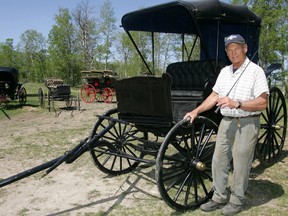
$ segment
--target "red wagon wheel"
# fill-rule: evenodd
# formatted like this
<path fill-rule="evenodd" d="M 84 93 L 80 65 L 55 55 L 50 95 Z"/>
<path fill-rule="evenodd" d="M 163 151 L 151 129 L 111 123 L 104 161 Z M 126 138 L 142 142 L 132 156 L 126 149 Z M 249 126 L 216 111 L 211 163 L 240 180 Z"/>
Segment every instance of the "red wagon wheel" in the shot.
<path fill-rule="evenodd" d="M 97 88 L 96 91 L 96 101 L 98 102 L 102 102 L 103 101 L 102 98 L 102 90 L 99 88 Z"/>
<path fill-rule="evenodd" d="M 102 98 L 103 102 L 107 103 L 111 103 L 113 99 L 113 92 L 111 88 L 107 87 L 103 89 L 102 94 Z"/>
<path fill-rule="evenodd" d="M 86 103 L 91 103 L 95 100 L 96 96 L 96 89 L 90 84 L 85 84 L 81 87 L 80 92 L 80 96 L 82 100 Z"/>

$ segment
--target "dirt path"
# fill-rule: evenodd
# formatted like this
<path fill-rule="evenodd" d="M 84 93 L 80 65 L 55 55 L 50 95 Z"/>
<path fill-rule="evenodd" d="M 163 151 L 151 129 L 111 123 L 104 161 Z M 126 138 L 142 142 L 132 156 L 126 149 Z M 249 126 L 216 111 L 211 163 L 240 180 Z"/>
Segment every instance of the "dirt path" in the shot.
<path fill-rule="evenodd" d="M 41 179 L 43 172 L 39 173 L 6 186 L 0 189 L 0 216 L 56 216 L 60 215 L 68 216 L 133 215 L 180 215 L 184 216 L 193 215 L 207 215 L 198 209 L 192 212 L 180 213 L 172 209 L 160 198 L 155 179 L 155 166 L 148 167 L 141 165 L 134 171 L 125 175 L 112 177 L 105 174 L 95 167 L 88 151 L 71 164 L 63 164 L 47 176 Z M 23 107 L 28 111 L 9 120 L 5 119 L 0 119 L 0 179 L 3 179 L 63 155 L 66 151 L 71 149 L 83 139 L 88 137 L 97 119 L 97 115 L 115 107 L 115 104 L 108 104 L 97 103 L 90 105 L 81 104 L 81 111 L 72 111 L 63 110 L 57 118 L 53 112 L 38 110 L 41 108 Z M 287 169 L 287 147 L 285 147 L 282 160 L 271 168 L 262 171 L 251 179 L 248 196 L 249 200 L 247 208 L 243 215 L 269 215 L 272 209 L 277 209 L 277 213 L 273 211 L 273 215 L 283 215 L 287 210 L 285 191 L 287 187 L 287 172 L 282 171 Z M 221 215 L 220 210 L 212 215 Z"/>
<path fill-rule="evenodd" d="M 138 169 L 130 174 L 116 177 L 110 177 L 98 170 L 94 165 L 90 157 L 89 153 L 85 153 L 72 164 L 63 164 L 46 177 L 40 179 L 43 173 L 41 172 L 6 186 L 0 189 L 0 215 L 6 216 L 19 215 L 96 215 L 97 213 L 103 215 L 112 215 L 122 211 L 126 208 L 130 207 L 133 202 L 137 203 L 136 206 L 146 201 L 151 204 L 159 202 L 159 195 L 155 184 L 153 168 L 144 168 Z M 11 120 L 5 119 L 0 120 L 0 178 L 4 179 L 17 173 L 41 164 L 62 155 L 66 151 L 78 144 L 80 140 L 88 136 L 93 126 L 97 119 L 95 115 L 104 113 L 104 111 L 115 107 L 115 104 L 104 104 L 98 103 L 91 105 L 82 105 L 81 111 L 73 111 L 72 116 L 70 111 L 62 111 L 57 118 L 54 113 L 44 112 L 39 112 L 38 108 L 25 107 L 29 111 L 21 115 L 14 117 Z"/>

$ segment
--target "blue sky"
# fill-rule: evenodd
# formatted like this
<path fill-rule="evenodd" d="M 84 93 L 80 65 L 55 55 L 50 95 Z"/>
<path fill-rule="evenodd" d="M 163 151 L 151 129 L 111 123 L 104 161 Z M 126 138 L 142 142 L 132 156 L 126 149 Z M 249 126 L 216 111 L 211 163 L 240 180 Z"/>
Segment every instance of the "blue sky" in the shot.
<path fill-rule="evenodd" d="M 47 38 L 48 34 L 52 27 L 55 22 L 54 18 L 58 11 L 60 7 L 67 8 L 71 10 L 75 9 L 76 7 L 83 0 L 0 0 L 1 13 L 0 26 L 1 31 L 0 36 L 0 42 L 5 42 L 7 38 L 14 38 L 14 45 L 19 42 L 21 34 L 27 30 L 32 29 L 43 34 L 43 36 Z M 117 19 L 117 25 L 120 24 L 121 17 L 126 13 L 145 7 L 148 7 L 153 5 L 160 4 L 165 2 L 169 2 L 169 0 L 110 0 L 111 3 L 114 10 L 115 16 Z M 91 6 L 95 7 L 96 12 L 99 14 L 99 8 L 103 3 L 104 0 L 90 0 Z"/>
<path fill-rule="evenodd" d="M 60 7 L 67 8 L 71 10 L 75 9 L 78 4 L 82 2 L 82 0 L 0 0 L 1 17 L 0 22 L 0 42 L 5 42 L 7 38 L 14 38 L 14 45 L 19 42 L 21 34 L 27 30 L 32 29 L 43 34 L 43 36 L 47 38 L 48 34 L 52 27 L 55 22 L 54 18 L 58 11 Z M 117 25 L 120 25 L 120 21 L 122 16 L 127 13 L 138 9 L 172 1 L 173 0 L 110 0 L 111 3 L 114 10 L 115 16 L 117 19 Z M 90 0 L 91 6 L 95 7 L 96 13 L 100 14 L 99 13 L 99 8 L 103 3 L 104 0 Z M 229 0 L 222 0 L 226 2 L 229 2 Z"/>

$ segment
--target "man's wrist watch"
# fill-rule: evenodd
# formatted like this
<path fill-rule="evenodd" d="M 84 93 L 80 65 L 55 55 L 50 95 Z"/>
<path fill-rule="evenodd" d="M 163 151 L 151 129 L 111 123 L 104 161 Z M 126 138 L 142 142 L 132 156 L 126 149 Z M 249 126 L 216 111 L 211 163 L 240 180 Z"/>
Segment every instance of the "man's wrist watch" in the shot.
<path fill-rule="evenodd" d="M 242 104 L 240 101 L 237 101 L 238 105 L 236 108 L 239 109 L 241 108 Z"/>

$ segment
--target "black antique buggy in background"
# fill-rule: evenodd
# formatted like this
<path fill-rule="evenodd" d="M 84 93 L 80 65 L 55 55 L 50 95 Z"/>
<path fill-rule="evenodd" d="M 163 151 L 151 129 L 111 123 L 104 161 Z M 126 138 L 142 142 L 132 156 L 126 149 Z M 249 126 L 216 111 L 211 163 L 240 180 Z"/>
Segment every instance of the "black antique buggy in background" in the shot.
<path fill-rule="evenodd" d="M 82 85 L 80 91 L 80 96 L 82 100 L 86 103 L 91 103 L 95 101 L 95 99 L 99 102 L 111 103 L 115 94 L 115 90 L 112 84 L 112 80 L 115 79 L 115 74 L 110 70 L 91 70 L 89 71 L 81 71 L 82 75 L 82 79 L 85 80 L 85 84 Z"/>
<path fill-rule="evenodd" d="M 175 1 L 136 11 L 127 14 L 122 17 L 122 26 L 128 35 L 151 74 L 147 76 L 138 76 L 115 80 L 114 85 L 117 98 L 117 108 L 111 110 L 100 116 L 89 137 L 85 139 L 76 147 L 62 156 L 32 169 L 0 181 L 0 187 L 6 185 L 47 168 L 46 175 L 63 162 L 70 163 L 74 161 L 84 152 L 89 151 L 96 166 L 102 171 L 108 174 L 115 175 L 127 173 L 134 169 L 141 163 L 156 164 L 156 182 L 162 198 L 168 205 L 177 210 L 184 210 L 196 208 L 210 198 L 213 194 L 211 168 L 212 155 L 214 151 L 217 129 L 222 116 L 212 110 L 201 115 L 191 124 L 182 119 L 184 114 L 200 104 L 210 93 L 221 68 L 230 64 L 224 50 L 224 40 L 229 34 L 236 33 L 241 34 L 247 42 L 249 48 L 248 55 L 254 62 L 258 61 L 258 45 L 261 23 L 261 19 L 244 6 L 235 6 L 215 0 L 199 1 Z M 261 130 L 258 141 L 256 155 L 261 162 L 272 164 L 278 159 L 282 151 L 286 135 L 287 117 L 285 100 L 281 91 L 275 87 L 271 87 L 268 107 L 263 113 L 261 119 Z M 182 39 L 182 57 L 186 56 L 186 61 L 169 64 L 164 75 L 157 77 L 153 75 L 154 55 L 154 38 L 157 33 L 174 34 L 179 35 Z M 132 31 L 147 32 L 151 34 L 152 42 L 152 57 L 149 61 L 145 59 L 132 36 Z M 192 59 L 192 53 L 197 51 L 194 44 L 200 42 L 200 54 L 197 59 Z M 185 40 L 190 37 L 194 42 L 190 48 Z M 274 67 L 269 67 L 270 72 Z"/>
<path fill-rule="evenodd" d="M 18 99 L 20 105 L 25 105 L 27 100 L 27 93 L 25 87 L 21 86 L 24 84 L 18 82 L 19 76 L 19 72 L 16 68 L 10 67 L 0 67 L 0 104 L 5 104 L 7 105 L 11 100 L 15 100 Z"/>
<path fill-rule="evenodd" d="M 68 108 L 74 108 L 78 110 L 80 110 L 80 102 L 79 98 L 71 94 L 71 89 L 70 85 L 66 84 L 65 85 L 63 80 L 59 78 L 47 78 L 45 81 L 45 85 L 47 88 L 47 93 L 46 95 L 42 87 L 41 86 L 38 90 L 38 96 L 39 104 L 43 109 L 45 106 L 45 100 L 47 99 L 48 110 L 51 111 L 51 107 L 55 113 L 57 113 L 56 104 L 58 102 L 64 102 L 67 109 Z"/>

